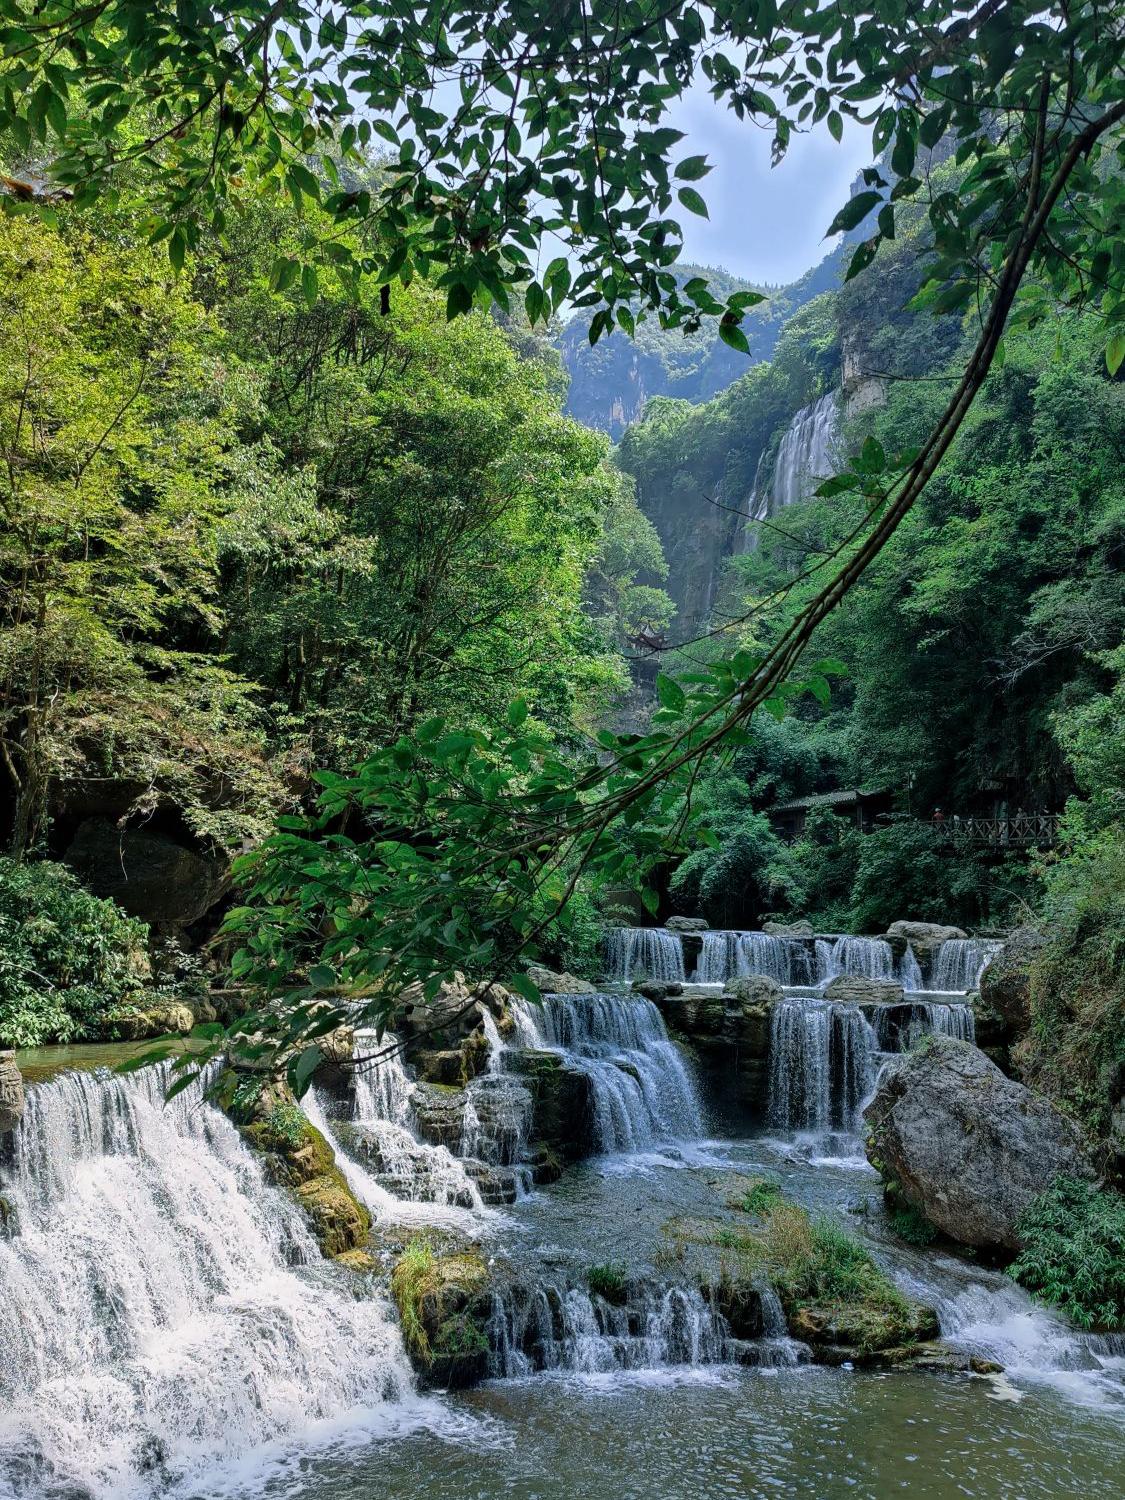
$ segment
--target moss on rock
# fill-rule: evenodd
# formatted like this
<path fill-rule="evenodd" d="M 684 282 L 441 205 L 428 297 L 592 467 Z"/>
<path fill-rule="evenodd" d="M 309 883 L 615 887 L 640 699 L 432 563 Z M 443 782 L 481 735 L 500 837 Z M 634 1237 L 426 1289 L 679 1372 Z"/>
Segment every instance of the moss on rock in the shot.
<path fill-rule="evenodd" d="M 400 1316 L 405 1342 L 415 1367 L 429 1384 L 447 1387 L 462 1387 L 479 1381 L 486 1374 L 489 1343 L 486 1330 L 492 1304 L 489 1271 L 477 1246 L 438 1250 L 427 1236 L 413 1238 L 403 1250 L 391 1273 L 391 1288 Z"/>

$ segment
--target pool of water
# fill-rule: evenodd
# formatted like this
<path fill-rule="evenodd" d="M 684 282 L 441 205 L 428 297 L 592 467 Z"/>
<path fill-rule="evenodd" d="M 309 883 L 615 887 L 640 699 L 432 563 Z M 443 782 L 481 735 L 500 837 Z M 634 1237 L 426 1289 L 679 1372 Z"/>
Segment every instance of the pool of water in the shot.
<path fill-rule="evenodd" d="M 1054 1393 L 1020 1399 L 1000 1381 L 806 1369 L 763 1372 L 716 1370 L 583 1378 L 548 1376 L 490 1385 L 445 1401 L 429 1426 L 396 1439 L 367 1441 L 355 1436 L 334 1450 L 278 1462 L 264 1483 L 211 1490 L 216 1500 L 474 1500 L 701 1500 L 705 1497 L 861 1497 L 879 1500 L 900 1492 L 929 1500 L 1004 1500 L 1120 1494 L 1125 1446 L 1120 1422 L 1104 1410 L 1076 1408 Z"/>

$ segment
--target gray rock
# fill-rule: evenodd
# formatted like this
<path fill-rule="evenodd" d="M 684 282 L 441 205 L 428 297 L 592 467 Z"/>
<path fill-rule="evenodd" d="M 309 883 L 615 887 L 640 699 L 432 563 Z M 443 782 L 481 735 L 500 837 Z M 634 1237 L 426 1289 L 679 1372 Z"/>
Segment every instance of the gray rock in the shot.
<path fill-rule="evenodd" d="M 14 1051 L 0 1051 L 0 1135 L 12 1130 L 18 1125 L 23 1113 L 25 1102 L 25 1093 L 22 1075 L 16 1065 Z"/>
<path fill-rule="evenodd" d="M 633 984 L 632 988 L 637 993 L 658 1004 L 670 997 L 678 996 L 683 993 L 683 984 L 677 981 L 642 980 Z"/>
<path fill-rule="evenodd" d="M 904 992 L 902 985 L 894 981 L 855 975 L 840 975 L 830 981 L 823 992 L 826 999 L 840 1003 L 885 1005 L 903 1002 Z"/>
<path fill-rule="evenodd" d="M 951 939 L 964 939 L 969 935 L 962 929 L 955 926 L 905 920 L 892 922 L 884 936 L 898 960 L 905 955 L 908 944 L 912 948 L 916 958 L 924 966 L 928 963 L 944 941 Z"/>
<path fill-rule="evenodd" d="M 1016 1223 L 1035 1197 L 1047 1189 L 1057 1175 L 1091 1176 L 1078 1129 L 1045 1098 L 1010 1080 L 976 1046 L 946 1036 L 927 1037 L 914 1051 L 892 1059 L 880 1074 L 878 1086 L 863 1115 L 869 1127 L 867 1154 L 900 1188 L 903 1196 L 935 1226 L 962 1245 L 1013 1252 L 1021 1248 Z"/>
<path fill-rule="evenodd" d="M 699 917 L 683 916 L 677 915 L 669 918 L 665 925 L 668 931 L 679 933 L 693 933 L 709 930 L 709 924 L 706 919 Z"/>
<path fill-rule="evenodd" d="M 1048 940 L 1033 928 L 1023 927 L 1013 931 L 985 969 L 980 980 L 980 1001 L 1003 1019 L 1011 1035 L 1017 1037 L 1027 1032 L 1030 1022 L 1031 968 L 1036 957 L 1048 944 Z"/>
<path fill-rule="evenodd" d="M 762 931 L 768 935 L 778 937 L 800 939 L 810 939 L 814 937 L 814 929 L 808 921 L 800 921 L 792 924 L 785 924 L 774 922 L 767 922 L 763 924 Z"/>
<path fill-rule="evenodd" d="M 199 920 L 222 898 L 229 886 L 229 864 L 147 831 L 120 827 L 99 818 L 81 823 L 64 859 L 96 896 L 113 899 L 129 914 L 162 928 L 181 929 Z"/>
<path fill-rule="evenodd" d="M 575 994 L 596 993 L 596 986 L 565 971 L 553 971 L 545 967 L 532 965 L 528 967 L 527 974 L 542 993 Z"/>
<path fill-rule="evenodd" d="M 735 979 L 730 988 L 731 997 L 742 1007 L 759 1005 L 770 1006 L 783 997 L 784 993 L 782 986 L 776 980 L 764 975 L 753 975 Z"/>

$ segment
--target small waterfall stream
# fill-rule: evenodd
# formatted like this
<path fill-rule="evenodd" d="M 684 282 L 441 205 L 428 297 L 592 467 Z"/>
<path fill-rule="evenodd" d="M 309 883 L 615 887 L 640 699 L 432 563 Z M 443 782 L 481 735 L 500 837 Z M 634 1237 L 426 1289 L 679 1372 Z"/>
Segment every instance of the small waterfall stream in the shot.
<path fill-rule="evenodd" d="M 782 440 L 775 464 L 770 495 L 770 513 L 774 513 L 811 495 L 821 481 L 836 472 L 837 462 L 834 450 L 838 423 L 838 398 L 835 391 L 831 391 L 795 414 Z"/>
<path fill-rule="evenodd" d="M 941 944 L 933 962 L 930 990 L 946 993 L 966 992 L 977 988 L 982 972 L 1001 945 L 998 941 L 971 939 L 948 939 Z"/>
<path fill-rule="evenodd" d="M 606 938 L 606 972 L 613 978 L 627 981 L 639 977 L 668 981 L 683 981 L 685 977 L 682 942 L 679 935 L 662 928 L 612 928 Z"/>
<path fill-rule="evenodd" d="M 351 1125 L 357 1133 L 353 1139 L 332 1113 L 327 1100 L 314 1088 L 303 1102 L 310 1120 L 334 1142 L 340 1165 L 354 1193 L 382 1218 L 411 1222 L 433 1222 L 444 1217 L 460 1223 L 461 1215 L 435 1215 L 434 1209 L 483 1209 L 481 1193 L 462 1163 L 447 1147 L 423 1141 L 416 1129 L 412 1099 L 413 1085 L 392 1035 L 360 1032 L 356 1038 L 357 1054 L 380 1053 L 378 1063 L 354 1071 Z M 463 1149 L 462 1155 L 476 1154 Z"/>
<path fill-rule="evenodd" d="M 356 1420 L 409 1397 L 413 1379 L 389 1304 L 373 1293 L 358 1296 L 351 1275 L 324 1262 L 295 1203 L 267 1181 L 261 1165 L 223 1114 L 204 1102 L 196 1085 L 165 1106 L 166 1069 L 153 1067 L 126 1078 L 77 1071 L 30 1089 L 24 1118 L 7 1147 L 0 1187 L 12 1210 L 0 1238 L 0 1467 L 9 1495 L 34 1500 L 171 1495 L 182 1482 L 208 1493 L 206 1474 L 266 1444 L 298 1440 L 316 1425 Z"/>
<path fill-rule="evenodd" d="M 646 999 L 605 994 L 544 995 L 541 1008 L 517 999 L 512 1006 L 520 1046 L 557 1051 L 591 1079 L 597 1141 L 602 1152 L 632 1152 L 644 1150 L 661 1141 L 698 1139 L 703 1132 L 702 1112 L 694 1082 L 678 1049 L 670 1041 L 657 1008 Z"/>
<path fill-rule="evenodd" d="M 769 1122 L 775 1129 L 820 1132 L 833 1130 L 855 1134 L 861 1107 L 873 1083 L 873 1063 L 877 1046 L 876 1035 L 857 1007 L 810 999 L 791 998 L 779 1001 L 772 1008 L 769 1062 Z"/>

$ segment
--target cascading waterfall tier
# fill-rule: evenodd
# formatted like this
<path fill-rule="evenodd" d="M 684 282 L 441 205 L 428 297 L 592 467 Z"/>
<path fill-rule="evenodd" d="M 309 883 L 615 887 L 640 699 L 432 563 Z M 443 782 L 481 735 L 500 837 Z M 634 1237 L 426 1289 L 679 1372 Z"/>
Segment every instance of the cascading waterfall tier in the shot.
<path fill-rule="evenodd" d="M 941 944 L 933 960 L 931 982 L 927 987 L 932 991 L 947 993 L 966 992 L 977 988 L 984 969 L 1001 945 L 999 942 L 970 938 L 966 939 L 948 939 Z"/>
<path fill-rule="evenodd" d="M 716 1363 L 729 1357 L 729 1331 L 725 1321 L 693 1286 L 642 1286 L 630 1288 L 626 1302 L 614 1305 L 582 1288 L 545 1280 L 530 1286 L 516 1286 L 495 1295 L 488 1330 L 491 1376 L 518 1379 L 540 1371 L 561 1370 L 590 1373 Z"/>
<path fill-rule="evenodd" d="M 811 939 L 784 937 L 758 931 L 707 930 L 697 935 L 699 948 L 690 980 L 699 983 L 720 983 L 756 975 L 769 977 L 785 987 L 822 987 L 840 975 L 899 982 L 909 993 L 963 993 L 976 989 L 982 972 L 1000 945 L 996 942 L 979 939 L 950 939 L 941 944 L 932 961 L 928 982 L 910 945 L 899 960 L 884 938 L 847 935 L 824 935 Z M 660 928 L 623 928 L 610 931 L 606 944 L 607 971 L 613 980 L 626 981 L 636 977 L 683 982 L 686 976 L 682 935 Z"/>
<path fill-rule="evenodd" d="M 873 1084 L 873 1061 L 877 1046 L 875 1034 L 858 1007 L 805 998 L 785 998 L 772 1007 L 769 1058 L 769 1124 L 777 1129 L 816 1132 L 835 1130 L 854 1133 L 862 1104 Z"/>
<path fill-rule="evenodd" d="M 557 1051 L 591 1079 L 597 1143 L 602 1152 L 641 1151 L 660 1141 L 696 1139 L 703 1133 L 702 1112 L 694 1082 L 678 1049 L 670 1042 L 656 1006 L 642 998 L 595 993 L 571 995 L 547 994 L 538 1008 L 520 1000 L 514 1001 L 515 1038 L 520 1046 Z"/>
<path fill-rule="evenodd" d="M 11 1141 L 0 1187 L 12 1210 L 0 1241 L 0 1466 L 10 1495 L 34 1500 L 113 1499 L 208 1492 L 206 1476 L 265 1444 L 296 1441 L 315 1425 L 375 1414 L 407 1399 L 412 1382 L 399 1331 L 387 1304 L 377 1295 L 356 1296 L 352 1275 L 324 1261 L 296 1204 L 266 1180 L 261 1165 L 224 1115 L 204 1101 L 197 1084 L 165 1106 L 166 1070 L 152 1067 L 128 1078 L 74 1072 L 30 1089 L 24 1117 Z"/>
<path fill-rule="evenodd" d="M 685 977 L 683 950 L 679 935 L 662 928 L 616 928 L 607 933 L 605 947 L 607 972 L 613 979 L 628 980 L 641 977 L 666 981 L 683 981 Z"/>
<path fill-rule="evenodd" d="M 357 1132 L 354 1139 L 340 1129 L 325 1099 L 314 1089 L 304 1102 L 311 1121 L 333 1140 L 339 1151 L 339 1163 L 354 1193 L 382 1218 L 426 1218 L 403 1207 L 410 1204 L 477 1210 L 483 1207 L 480 1191 L 460 1160 L 446 1147 L 422 1140 L 416 1128 L 412 1084 L 394 1035 L 360 1032 L 356 1036 L 357 1055 L 378 1055 L 377 1062 L 354 1071 L 351 1121 Z"/>
<path fill-rule="evenodd" d="M 820 481 L 835 473 L 837 465 L 835 449 L 838 420 L 838 396 L 833 390 L 796 413 L 784 435 L 777 456 L 770 493 L 769 512 L 773 513 L 812 495 Z"/>
<path fill-rule="evenodd" d="M 938 1033 L 972 1042 L 975 1037 L 974 1015 L 969 1003 L 909 1000 L 872 1006 L 870 1022 L 859 1007 L 807 997 L 787 997 L 773 1005 L 771 1016 L 768 1119 L 773 1128 L 799 1131 L 856 1133 L 862 1106 L 874 1086 L 879 1054 L 907 1050 L 923 1035 Z"/>

